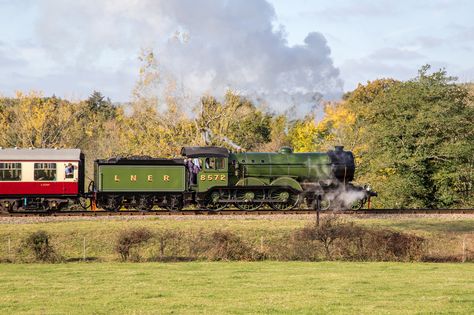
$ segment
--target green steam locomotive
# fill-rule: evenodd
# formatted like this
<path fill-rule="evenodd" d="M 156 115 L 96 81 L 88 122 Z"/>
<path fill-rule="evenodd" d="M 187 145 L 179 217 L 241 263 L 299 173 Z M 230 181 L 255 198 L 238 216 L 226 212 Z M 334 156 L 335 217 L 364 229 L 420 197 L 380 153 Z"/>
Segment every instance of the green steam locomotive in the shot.
<path fill-rule="evenodd" d="M 98 206 L 109 211 L 117 211 L 122 208 L 149 211 L 157 206 L 173 211 L 182 210 L 185 206 L 192 205 L 208 210 L 218 211 L 227 207 L 234 206 L 241 210 L 252 211 L 268 206 L 276 210 L 290 210 L 304 203 L 309 207 L 314 207 L 316 200 L 321 200 L 323 210 L 330 207 L 345 208 L 361 208 L 370 197 L 377 195 L 370 188 L 357 186 L 351 183 L 354 177 L 355 165 L 353 154 L 339 146 L 333 150 L 323 153 L 294 153 L 290 147 L 284 147 L 275 153 L 258 153 L 254 152 L 232 153 L 221 147 L 183 147 L 181 151 L 183 158 L 177 159 L 162 159 L 147 157 L 115 158 L 94 161 L 94 197 Z"/>

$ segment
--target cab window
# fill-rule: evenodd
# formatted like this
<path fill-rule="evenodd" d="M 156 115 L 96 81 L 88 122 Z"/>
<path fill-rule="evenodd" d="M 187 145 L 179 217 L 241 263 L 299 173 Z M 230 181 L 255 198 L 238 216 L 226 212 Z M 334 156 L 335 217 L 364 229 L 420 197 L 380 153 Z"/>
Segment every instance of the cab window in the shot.
<path fill-rule="evenodd" d="M 20 181 L 21 179 L 21 163 L 0 163 L 0 181 Z"/>
<path fill-rule="evenodd" d="M 34 180 L 37 181 L 55 181 L 56 179 L 56 163 L 34 163 Z"/>
<path fill-rule="evenodd" d="M 218 170 L 225 169 L 224 160 L 223 158 L 206 158 L 204 164 L 206 169 Z"/>
<path fill-rule="evenodd" d="M 225 169 L 224 160 L 223 158 L 216 158 L 215 161 L 215 165 L 217 170 Z"/>

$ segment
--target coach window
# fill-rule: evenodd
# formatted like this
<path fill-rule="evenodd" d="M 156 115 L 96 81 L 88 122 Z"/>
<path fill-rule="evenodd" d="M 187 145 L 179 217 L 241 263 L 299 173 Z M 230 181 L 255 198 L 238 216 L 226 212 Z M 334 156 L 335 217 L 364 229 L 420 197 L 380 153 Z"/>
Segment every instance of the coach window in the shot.
<path fill-rule="evenodd" d="M 55 181 L 56 179 L 56 163 L 34 163 L 34 180 L 37 181 Z"/>
<path fill-rule="evenodd" d="M 0 181 L 20 181 L 21 179 L 21 163 L 0 163 Z"/>
<path fill-rule="evenodd" d="M 67 163 L 69 164 L 65 164 L 65 179 L 73 179 L 74 177 L 74 171 L 75 169 L 73 164 L 71 163 Z"/>

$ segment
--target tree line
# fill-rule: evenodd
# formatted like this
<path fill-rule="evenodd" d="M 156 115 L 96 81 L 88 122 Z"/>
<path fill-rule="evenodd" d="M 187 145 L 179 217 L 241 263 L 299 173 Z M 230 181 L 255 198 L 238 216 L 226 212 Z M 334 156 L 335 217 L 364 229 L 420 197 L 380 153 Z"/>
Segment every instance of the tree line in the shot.
<path fill-rule="evenodd" d="M 323 119 L 316 119 L 314 111 L 302 118 L 293 118 L 285 113 L 278 114 L 230 89 L 221 100 L 206 94 L 191 108 L 177 90 L 175 82 L 161 79 L 152 52 L 140 57 L 143 64 L 130 104 L 117 105 L 96 90 L 85 100 L 72 101 L 54 96 L 47 97 L 38 92 L 18 93 L 13 97 L 0 97 L 0 147 L 69 148 L 81 148 L 87 157 L 87 173 L 91 175 L 93 159 L 117 156 L 144 155 L 166 157 L 177 157 L 182 146 L 203 145 L 225 146 L 232 150 L 272 152 L 285 145 L 293 147 L 295 152 L 326 151 L 337 145 L 344 145 L 346 149 L 354 152 L 357 164 L 356 181 L 361 184 L 370 183 L 380 196 L 374 200 L 376 206 L 401 208 L 422 207 L 473 207 L 474 161 L 474 86 L 469 84 L 459 84 L 443 70 L 430 73 L 429 65 L 422 67 L 417 77 L 407 81 L 380 79 L 360 85 L 354 90 L 345 94 L 342 100 L 325 104 Z"/>

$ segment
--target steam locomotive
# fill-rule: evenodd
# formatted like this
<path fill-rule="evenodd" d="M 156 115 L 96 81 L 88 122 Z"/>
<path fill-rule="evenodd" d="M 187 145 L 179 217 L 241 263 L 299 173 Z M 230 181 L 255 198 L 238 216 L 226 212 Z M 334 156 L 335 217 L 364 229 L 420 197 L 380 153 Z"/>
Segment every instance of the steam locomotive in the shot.
<path fill-rule="evenodd" d="M 357 186 L 352 183 L 355 167 L 353 154 L 342 147 L 323 153 L 293 153 L 291 148 L 285 147 L 274 153 L 263 153 L 251 152 L 233 153 L 223 147 L 182 147 L 182 158 L 172 159 L 145 157 L 112 158 L 96 160 L 94 164 L 94 178 L 85 192 L 85 177 L 84 156 L 79 149 L 0 149 L 0 212 L 29 211 L 58 211 L 83 203 L 84 199 L 89 199 L 93 208 L 98 207 L 108 211 L 118 211 L 122 209 L 149 211 L 158 207 L 178 212 L 188 205 L 214 211 L 234 206 L 241 210 L 252 211 L 268 206 L 276 210 L 290 210 L 304 203 L 311 208 L 320 199 L 323 210 L 332 207 L 360 209 L 375 193 L 370 188 Z"/>

